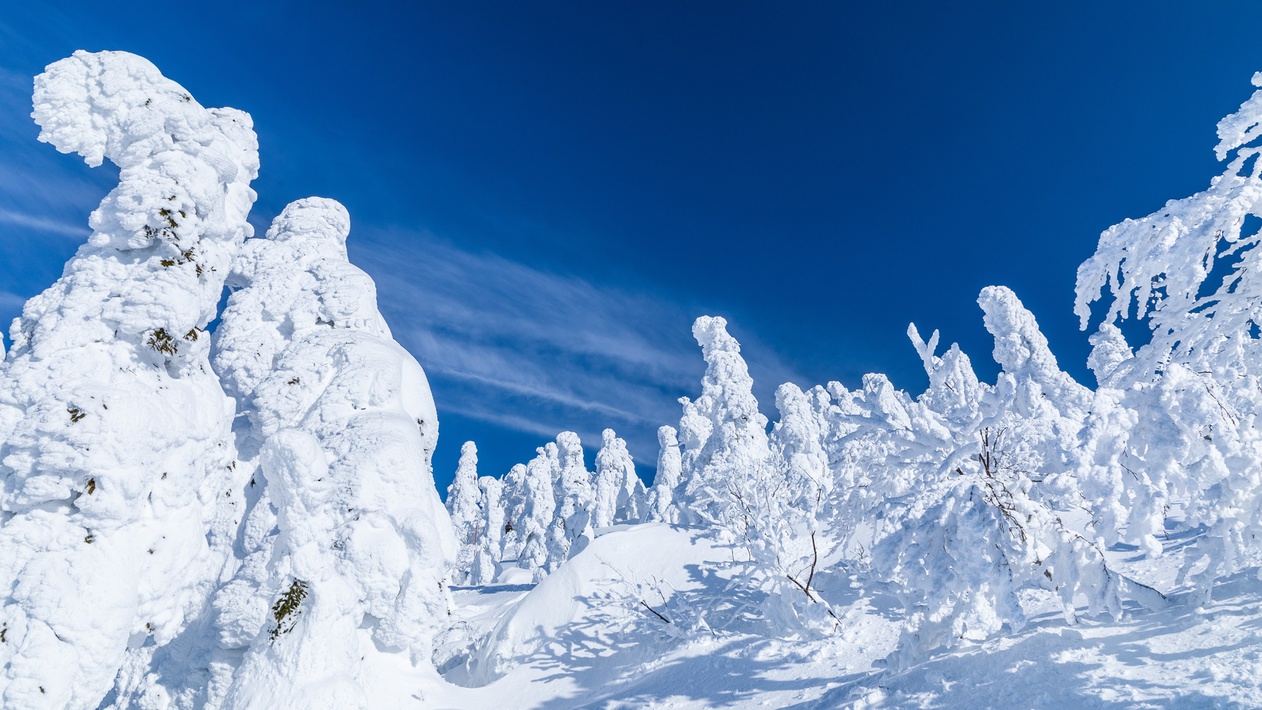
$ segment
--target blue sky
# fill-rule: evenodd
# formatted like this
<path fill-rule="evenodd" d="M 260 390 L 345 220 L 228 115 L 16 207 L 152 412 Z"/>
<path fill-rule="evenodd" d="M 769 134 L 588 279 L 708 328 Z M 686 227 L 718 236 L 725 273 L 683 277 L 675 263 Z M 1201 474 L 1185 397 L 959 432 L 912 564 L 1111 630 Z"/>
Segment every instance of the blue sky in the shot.
<path fill-rule="evenodd" d="M 626 436 L 646 478 L 656 457 L 655 427 L 678 420 L 677 397 L 695 392 L 703 367 L 688 326 L 699 313 L 726 315 L 745 348 L 766 412 L 779 382 L 857 384 L 863 372 L 882 371 L 913 392 L 925 382 L 905 333 L 908 321 L 960 343 L 987 377 L 994 373 L 975 295 L 986 284 L 1010 285 L 1035 313 L 1067 370 L 1086 382 L 1086 343 L 1071 312 L 1074 271 L 1109 225 L 1200 189 L 1216 174 L 1214 123 L 1249 96 L 1251 74 L 1262 69 L 1262 4 L 1145 2 L 997 3 L 269 3 L 221 2 L 0 3 L 0 322 L 15 316 L 24 300 L 48 285 L 86 234 L 86 216 L 112 184 L 113 175 L 36 142 L 29 114 L 30 80 L 43 66 L 80 48 L 128 50 L 146 56 L 208 106 L 238 107 L 254 115 L 263 161 L 253 222 L 261 228 L 290 200 L 316 194 L 341 200 L 352 213 L 351 256 L 378 281 L 382 307 L 398 338 L 427 367 L 442 422 L 435 476 L 446 486 L 462 440 L 478 440 L 485 473 L 500 474 L 562 428 L 575 430 L 591 445 L 606 425 Z"/>

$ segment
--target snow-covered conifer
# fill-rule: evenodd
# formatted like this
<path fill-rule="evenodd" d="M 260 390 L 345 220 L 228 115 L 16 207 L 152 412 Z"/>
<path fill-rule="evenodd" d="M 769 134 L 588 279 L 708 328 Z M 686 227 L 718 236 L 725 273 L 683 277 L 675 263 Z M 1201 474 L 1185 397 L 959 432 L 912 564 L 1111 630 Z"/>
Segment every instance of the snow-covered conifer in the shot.
<path fill-rule="evenodd" d="M 518 560 L 525 538 L 522 532 L 525 528 L 527 500 L 526 491 L 526 467 L 522 464 L 515 464 L 502 479 L 501 498 L 504 515 L 504 523 L 502 533 L 502 560 Z"/>
<path fill-rule="evenodd" d="M 0 446 L 0 581 L 4 643 L 0 645 L 0 705 L 7 707 L 96 707 L 109 692 L 128 653 L 145 658 L 170 643 L 201 612 L 229 553 L 242 506 L 230 430 L 234 409 L 208 364 L 209 338 L 204 330 L 213 317 L 233 258 L 251 229 L 245 219 L 256 195 L 248 186 L 258 171 L 257 141 L 248 115 L 232 109 L 206 109 L 144 59 L 124 52 L 76 53 L 36 77 L 33 115 L 43 140 L 64 153 L 78 153 L 93 168 L 107 158 L 119 167 L 119 182 L 90 217 L 91 234 L 54 285 L 28 302 L 11 330 L 12 347 L 0 370 L 0 426 L 7 430 Z"/>
<path fill-rule="evenodd" d="M 261 570 L 242 567 L 247 578 L 227 584 L 216 601 L 221 638 L 243 644 L 240 664 L 232 673 L 222 702 L 231 707 L 302 705 L 371 706 L 370 676 L 393 648 L 413 658 L 428 658 L 431 642 L 448 610 L 443 577 L 456 552 L 451 523 L 433 484 L 431 457 L 437 437 L 437 417 L 424 370 L 393 339 L 378 311 L 371 278 L 347 262 L 345 242 L 350 226 L 345 208 L 330 199 L 310 198 L 287 205 L 263 239 L 247 242 L 235 276 L 239 285 L 223 315 L 217 364 L 255 409 L 252 418 L 262 439 L 257 475 L 275 515 L 275 532 L 265 538 L 266 564 Z M 270 354 L 272 366 L 254 371 L 249 352 Z"/>
<path fill-rule="evenodd" d="M 547 574 L 549 532 L 552 526 L 557 507 L 554 493 L 553 470 L 560 470 L 557 461 L 557 445 L 550 442 L 537 450 L 537 456 L 526 464 L 523 491 L 524 503 L 521 518 L 522 522 L 518 535 L 521 542 L 521 551 L 518 558 L 518 567 L 532 571 L 536 582 Z"/>
<path fill-rule="evenodd" d="M 477 449 L 473 441 L 463 443 L 454 479 L 448 488 L 446 507 L 450 515 L 459 549 L 456 564 L 457 578 L 462 581 L 470 572 L 473 558 L 480 547 L 480 537 L 484 532 L 483 528 L 485 515 L 479 504 L 482 493 L 479 489 L 477 466 Z"/>
<path fill-rule="evenodd" d="M 594 498 L 592 475 L 585 466 L 580 438 L 573 432 L 561 432 L 556 441 L 557 457 L 554 477 L 556 514 L 549 531 L 546 570 L 551 573 L 573 554 L 581 550 L 592 537 L 592 509 Z"/>
<path fill-rule="evenodd" d="M 489 475 L 478 479 L 481 492 L 480 508 L 484 514 L 481 526 L 483 533 L 478 540 L 477 549 L 471 565 L 470 583 L 477 585 L 490 584 L 498 573 L 501 560 L 504 522 L 504 508 L 501 500 L 502 482 Z"/>
<path fill-rule="evenodd" d="M 681 482 L 682 464 L 680 447 L 675 427 L 664 425 L 658 429 L 659 452 L 657 470 L 653 485 L 649 491 L 648 514 L 650 520 L 671 523 L 679 522 L 679 514 L 675 504 L 676 491 Z"/>
<path fill-rule="evenodd" d="M 592 515 L 592 527 L 597 528 L 607 527 L 616 523 L 627 523 L 640 522 L 644 516 L 646 504 L 646 491 L 635 470 L 634 462 L 627 448 L 625 440 L 618 438 L 612 429 L 605 429 L 602 433 L 602 447 L 596 455 L 596 475 L 595 498 Z"/>
<path fill-rule="evenodd" d="M 776 401 L 779 417 L 770 435 L 770 447 L 775 458 L 775 464 L 785 479 L 785 493 L 788 506 L 800 512 L 814 533 L 815 523 L 831 491 L 833 481 L 824 447 L 826 422 L 822 420 L 810 396 L 792 383 L 784 383 L 776 390 Z"/>
<path fill-rule="evenodd" d="M 731 483 L 767 465 L 770 455 L 766 431 L 767 419 L 759 410 L 757 401 L 752 392 L 753 382 L 736 340 L 726 331 L 727 321 L 721 317 L 701 316 L 694 322 L 693 334 L 701 348 L 706 365 L 701 395 L 694 401 L 682 400 L 684 411 L 679 430 L 683 443 L 683 475 L 687 510 L 680 513 L 687 522 L 727 523 L 741 517 L 740 504 L 731 494 Z"/>

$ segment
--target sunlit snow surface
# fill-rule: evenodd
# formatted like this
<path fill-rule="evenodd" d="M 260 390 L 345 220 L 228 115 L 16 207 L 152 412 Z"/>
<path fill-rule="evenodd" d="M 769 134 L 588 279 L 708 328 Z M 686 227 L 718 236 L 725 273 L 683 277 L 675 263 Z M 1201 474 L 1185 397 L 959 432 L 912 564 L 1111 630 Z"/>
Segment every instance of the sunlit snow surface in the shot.
<path fill-rule="evenodd" d="M 728 613 L 711 620 L 724 626 L 720 635 L 682 633 L 672 625 L 695 623 L 696 609 L 727 593 L 725 573 L 733 550 L 708 541 L 701 531 L 655 524 L 611 528 L 536 587 L 514 569 L 495 584 L 455 589 L 457 623 L 437 652 L 445 679 L 399 677 L 393 698 L 424 697 L 418 708 L 720 708 L 1247 707 L 1262 703 L 1262 582 L 1244 574 L 1223 582 L 1215 601 L 1200 610 L 1179 604 L 1158 613 L 1130 607 L 1121 622 L 1066 624 L 1050 597 L 1022 632 L 940 654 L 905 671 L 890 673 L 879 662 L 896 647 L 902 619 L 891 596 L 855 596 L 842 577 L 826 580 L 831 596 L 849 600 L 837 606 L 845 623 L 833 636 L 812 640 L 766 638 L 755 620 Z M 1172 583 L 1180 560 L 1177 552 L 1158 561 L 1144 561 L 1135 551 L 1115 550 L 1109 555 L 1123 570 Z M 641 599 L 673 622 L 668 625 L 639 603 Z M 483 648 L 471 658 L 464 655 L 471 647 Z"/>

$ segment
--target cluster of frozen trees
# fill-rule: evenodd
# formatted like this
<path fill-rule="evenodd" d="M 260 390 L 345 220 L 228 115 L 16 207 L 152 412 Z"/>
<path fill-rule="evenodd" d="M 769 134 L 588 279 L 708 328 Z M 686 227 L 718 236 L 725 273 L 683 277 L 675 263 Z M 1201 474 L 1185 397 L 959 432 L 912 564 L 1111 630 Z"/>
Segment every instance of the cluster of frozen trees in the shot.
<path fill-rule="evenodd" d="M 1216 580 L 1262 564 L 1262 351 L 1262 175 L 1255 144 L 1262 135 L 1262 90 L 1219 124 L 1218 157 L 1229 162 L 1207 190 L 1104 232 L 1096 253 L 1079 269 L 1076 310 L 1085 329 L 1093 322 L 1092 303 L 1101 301 L 1089 364 L 1099 384 L 1094 391 L 1062 371 L 1032 315 L 1006 287 L 984 288 L 978 299 L 1000 371 L 995 383 L 980 382 L 967 355 L 954 345 L 941 352 L 936 330 L 926 342 L 914 325 L 907 332 L 927 372 L 930 386 L 917 397 L 898 389 L 882 374 L 867 375 L 856 390 L 835 382 L 805 390 L 787 383 L 776 391 L 777 421 L 769 426 L 754 397 L 748 369 L 722 318 L 701 317 L 692 329 L 707 365 L 700 396 L 685 399 L 678 427 L 661 427 L 657 478 L 639 512 L 643 519 L 709 528 L 744 553 L 744 580 L 765 594 L 764 613 L 778 628 L 825 629 L 840 623 L 817 584 L 829 573 L 899 598 L 909 617 L 896 664 L 928 651 L 1022 626 L 1029 599 L 1055 599 L 1071 624 L 1083 613 L 1119 615 L 1130 602 L 1152 607 L 1170 603 L 1167 595 L 1118 571 L 1107 551 L 1128 544 L 1151 556 L 1166 554 L 1170 533 L 1182 533 L 1180 588 L 1194 604 L 1208 599 Z M 494 540 L 503 558 L 545 574 L 582 544 L 603 508 L 587 474 L 567 475 L 580 461 L 570 434 L 503 479 L 502 511 L 492 503 L 492 479 L 457 481 L 452 493 L 469 499 L 466 546 L 503 515 L 508 536 Z M 1131 317 L 1143 342 L 1128 343 L 1118 324 Z M 473 570 L 472 580 L 486 580 L 490 566 Z"/>
<path fill-rule="evenodd" d="M 458 582 L 489 584 L 507 563 L 530 571 L 536 581 L 582 550 L 598 530 L 617 524 L 636 523 L 648 520 L 648 497 L 625 442 L 608 428 L 602 434 L 602 445 L 595 458 L 596 471 L 587 471 L 580 436 L 566 431 L 537 451 L 537 456 L 525 465 L 517 465 L 500 480 L 491 476 L 478 477 L 476 447 L 472 441 L 464 443 L 455 476 L 448 490 L 447 505 L 460 549 L 453 575 Z"/>
<path fill-rule="evenodd" d="M 75 53 L 35 79 L 34 114 L 43 140 L 96 166 L 106 157 L 119 167 L 119 183 L 91 216 L 92 235 L 52 287 L 29 301 L 11 329 L 12 346 L 0 366 L 0 706 L 29 708 L 160 707 L 373 707 L 371 678 L 383 664 L 425 663 L 450 607 L 445 575 L 457 548 L 429 466 L 438 431 L 434 405 L 422 367 L 394 341 L 378 312 L 372 279 L 347 261 L 348 214 L 336 201 L 314 198 L 290 204 L 260 239 L 247 221 L 260 162 L 250 116 L 232 109 L 207 109 L 143 58 L 121 52 Z M 232 291 L 226 309 L 217 311 L 225 286 Z"/>
<path fill-rule="evenodd" d="M 1181 556 L 1177 586 L 1193 604 L 1207 599 L 1218 580 L 1262 564 L 1262 250 L 1262 180 L 1254 144 L 1262 134 L 1262 90 L 1219 124 L 1219 156 L 1227 166 L 1206 191 L 1104 232 L 1097 251 L 1079 270 L 1076 310 L 1091 335 L 1094 390 L 1062 372 L 1033 316 L 1007 288 L 987 287 L 978 299 L 1000 371 L 994 383 L 980 381 L 967 354 L 908 328 L 930 384 L 914 397 L 876 373 L 857 386 L 780 386 L 774 424 L 762 413 L 739 345 L 722 318 L 701 317 L 692 328 L 707 366 L 698 396 L 684 399 L 678 425 L 660 427 L 656 483 L 646 491 L 624 441 L 606 429 L 591 472 L 577 434 L 565 432 L 501 478 L 478 475 L 476 446 L 466 443 L 444 509 L 431 474 L 439 422 L 424 371 L 389 335 L 370 278 L 346 260 L 350 218 L 337 202 L 312 197 L 289 205 L 260 239 L 248 224 L 259 155 L 249 115 L 230 109 L 208 109 L 146 61 L 127 53 L 80 53 L 52 65 L 36 80 L 34 116 L 43 140 L 96 166 L 107 158 L 119 166 L 119 183 L 91 216 L 92 234 L 53 286 L 26 304 L 0 368 L 0 705 L 7 707 L 239 707 L 380 705 L 371 679 L 405 666 L 430 672 L 433 641 L 448 622 L 450 583 L 488 584 L 514 566 L 541 580 L 612 525 L 661 522 L 707 531 L 732 548 L 731 579 L 775 633 L 828 633 L 844 623 L 837 592 L 857 588 L 898 597 L 908 620 L 896 662 L 1023 624 L 1030 599 L 1056 600 L 1067 618 L 1170 603 L 1166 595 L 1116 569 L 1117 549 Z M 1118 325 L 1130 317 L 1144 337 L 1129 343 Z"/>

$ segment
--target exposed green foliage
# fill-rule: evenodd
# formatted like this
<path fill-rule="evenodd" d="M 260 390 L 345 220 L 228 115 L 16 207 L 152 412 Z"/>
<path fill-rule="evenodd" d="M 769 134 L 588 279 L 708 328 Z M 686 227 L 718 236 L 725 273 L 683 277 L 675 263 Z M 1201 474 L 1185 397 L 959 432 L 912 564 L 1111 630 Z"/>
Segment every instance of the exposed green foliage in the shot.
<path fill-rule="evenodd" d="M 178 351 L 179 344 L 165 329 L 160 327 L 151 332 L 146 344 L 150 347 L 159 352 L 169 356 L 174 356 Z"/>
<path fill-rule="evenodd" d="M 279 635 L 290 632 L 296 622 L 296 618 L 290 618 L 295 616 L 303 599 L 307 596 L 308 584 L 303 580 L 294 580 L 289 587 L 273 605 L 272 611 L 276 624 L 270 635 L 270 639 L 274 641 Z"/>

